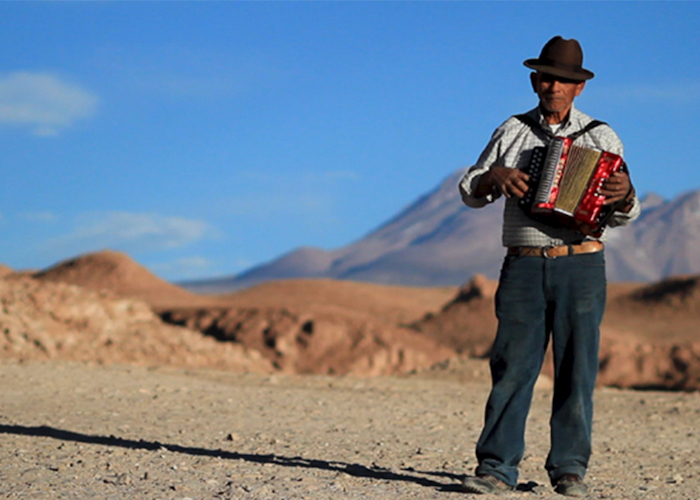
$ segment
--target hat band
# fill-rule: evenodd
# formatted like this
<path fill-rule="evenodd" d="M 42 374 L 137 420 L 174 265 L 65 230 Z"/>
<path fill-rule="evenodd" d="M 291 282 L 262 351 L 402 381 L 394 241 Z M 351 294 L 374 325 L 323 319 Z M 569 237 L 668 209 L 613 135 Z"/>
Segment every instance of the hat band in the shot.
<path fill-rule="evenodd" d="M 579 65 L 570 64 L 557 61 L 547 58 L 541 58 L 536 62 L 542 65 L 560 68 L 563 69 L 567 69 L 576 72 L 580 72 L 584 69 Z"/>

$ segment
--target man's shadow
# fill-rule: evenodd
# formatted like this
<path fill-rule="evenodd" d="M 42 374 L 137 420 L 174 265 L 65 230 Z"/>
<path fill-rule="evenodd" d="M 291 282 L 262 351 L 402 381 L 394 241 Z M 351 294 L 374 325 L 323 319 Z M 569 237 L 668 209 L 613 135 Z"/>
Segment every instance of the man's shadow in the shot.
<path fill-rule="evenodd" d="M 339 472 L 355 477 L 389 481 L 402 481 L 447 492 L 457 492 L 461 491 L 459 482 L 463 476 L 444 472 L 425 472 L 407 468 L 397 472 L 374 466 L 368 467 L 360 464 L 295 457 L 289 457 L 273 454 L 250 454 L 234 452 L 218 449 L 208 449 L 163 443 L 156 441 L 133 440 L 110 436 L 91 435 L 58 429 L 48 426 L 0 425 L 0 434 L 10 434 L 39 437 L 47 437 L 59 440 L 140 450 L 156 450 L 165 449 L 171 452 L 195 456 L 237 460 L 261 464 L 272 464 L 287 467 L 295 467 Z M 424 476 L 449 479 L 454 482 L 443 483 Z"/>

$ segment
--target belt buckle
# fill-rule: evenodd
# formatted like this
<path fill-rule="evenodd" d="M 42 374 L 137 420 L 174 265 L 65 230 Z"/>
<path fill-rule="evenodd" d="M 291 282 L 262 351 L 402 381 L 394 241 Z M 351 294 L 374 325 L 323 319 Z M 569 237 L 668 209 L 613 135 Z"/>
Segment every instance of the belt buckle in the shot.
<path fill-rule="evenodd" d="M 542 256 L 546 259 L 554 259 L 557 257 L 555 256 L 550 256 L 548 253 L 548 251 L 556 247 L 553 245 L 549 245 L 547 246 L 542 248 Z"/>

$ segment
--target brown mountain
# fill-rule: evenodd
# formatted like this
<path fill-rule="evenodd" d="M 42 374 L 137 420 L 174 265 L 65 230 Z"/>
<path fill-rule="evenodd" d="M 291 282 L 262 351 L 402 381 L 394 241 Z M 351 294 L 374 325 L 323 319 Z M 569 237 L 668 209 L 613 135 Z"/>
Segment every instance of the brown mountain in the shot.
<path fill-rule="evenodd" d="M 609 283 L 607 308 L 601 329 L 601 343 L 599 381 L 601 385 L 624 387 L 693 390 L 700 390 L 700 343 L 697 339 L 697 326 L 700 322 L 700 275 L 672 277 L 650 285 L 623 283 Z M 478 276 L 466 286 L 436 314 L 430 314 L 410 325 L 417 331 L 460 352 L 475 356 L 487 355 L 496 327 L 494 308 L 495 283 Z M 544 368 L 545 374 L 552 374 L 551 359 L 548 358 Z"/>
<path fill-rule="evenodd" d="M 494 305 L 495 281 L 477 275 L 462 289 L 395 286 L 325 279 L 300 279 L 269 282 L 230 294 L 217 296 L 198 296 L 159 280 L 128 257 L 114 252 L 101 252 L 69 260 L 36 274 L 7 273 L 0 281 L 5 308 L 0 323 L 7 333 L 1 347 L 3 357 L 26 359 L 71 359 L 148 364 L 174 364 L 190 366 L 229 366 L 233 369 L 329 374 L 386 375 L 431 368 L 436 377 L 443 370 L 475 369 L 471 363 L 441 361 L 487 356 L 495 331 Z M 675 276 L 652 284 L 610 283 L 608 305 L 602 328 L 600 384 L 612 386 L 692 390 L 700 388 L 700 344 L 695 334 L 700 314 L 700 275 Z M 167 327 L 159 320 L 185 328 Z M 551 373 L 551 365 L 546 365 L 544 374 Z"/>
<path fill-rule="evenodd" d="M 167 323 L 185 327 L 188 332 L 197 331 L 210 341 L 219 340 L 222 347 L 234 345 L 259 356 L 262 366 L 270 366 L 287 373 L 326 373 L 366 375 L 392 374 L 425 368 L 454 355 L 453 351 L 401 325 L 419 318 L 432 308 L 437 309 L 454 291 L 445 289 L 418 289 L 326 280 L 299 280 L 268 283 L 234 294 L 218 296 L 195 295 L 160 279 L 124 254 L 108 250 L 67 260 L 48 269 L 25 277 L 38 292 L 51 295 L 52 286 L 77 285 L 75 289 L 91 291 L 95 299 L 120 304 L 117 299 L 134 300 L 141 307 L 148 305 Z M 138 334 L 127 338 L 130 343 L 150 345 L 149 335 Z M 82 302 L 78 312 L 88 314 L 94 307 Z M 56 357 L 62 355 L 61 349 L 54 349 Z M 81 339 L 72 342 L 81 345 Z"/>
<path fill-rule="evenodd" d="M 143 300 L 155 308 L 164 305 L 172 306 L 174 304 L 190 305 L 201 301 L 200 297 L 179 287 L 159 278 L 125 254 L 109 250 L 83 255 L 63 261 L 45 270 L 37 272 L 32 275 L 36 280 L 74 284 L 93 291 L 108 291 L 120 297 L 131 297 Z"/>
<path fill-rule="evenodd" d="M 104 364 L 134 364 L 152 366 L 208 367 L 236 371 L 272 372 L 273 366 L 257 352 L 239 344 L 222 344 L 193 330 L 166 324 L 143 301 L 127 297 L 120 297 L 106 289 L 95 291 L 71 284 L 56 281 L 36 279 L 25 273 L 11 273 L 0 277 L 0 299 L 3 305 L 0 309 L 0 359 L 31 360 L 66 360 Z"/>

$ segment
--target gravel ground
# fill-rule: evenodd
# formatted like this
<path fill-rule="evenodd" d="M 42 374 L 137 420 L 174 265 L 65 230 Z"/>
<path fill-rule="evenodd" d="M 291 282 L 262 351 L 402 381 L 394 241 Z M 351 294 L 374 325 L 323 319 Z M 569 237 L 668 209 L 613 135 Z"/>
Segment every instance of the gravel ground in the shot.
<path fill-rule="evenodd" d="M 437 377 L 373 378 L 237 375 L 221 372 L 62 363 L 4 363 L 0 365 L 0 496 L 15 499 L 361 499 L 455 499 L 467 496 L 459 491 L 459 479 L 475 468 L 473 449 L 480 429 L 488 386 L 481 377 L 468 381 Z M 588 478 L 592 498 L 629 499 L 700 499 L 699 443 L 700 393 L 640 392 L 599 389 L 596 396 L 594 455 Z M 504 498 L 565 498 L 551 492 L 543 466 L 547 451 L 550 390 L 541 388 L 535 393 L 518 491 Z"/>

